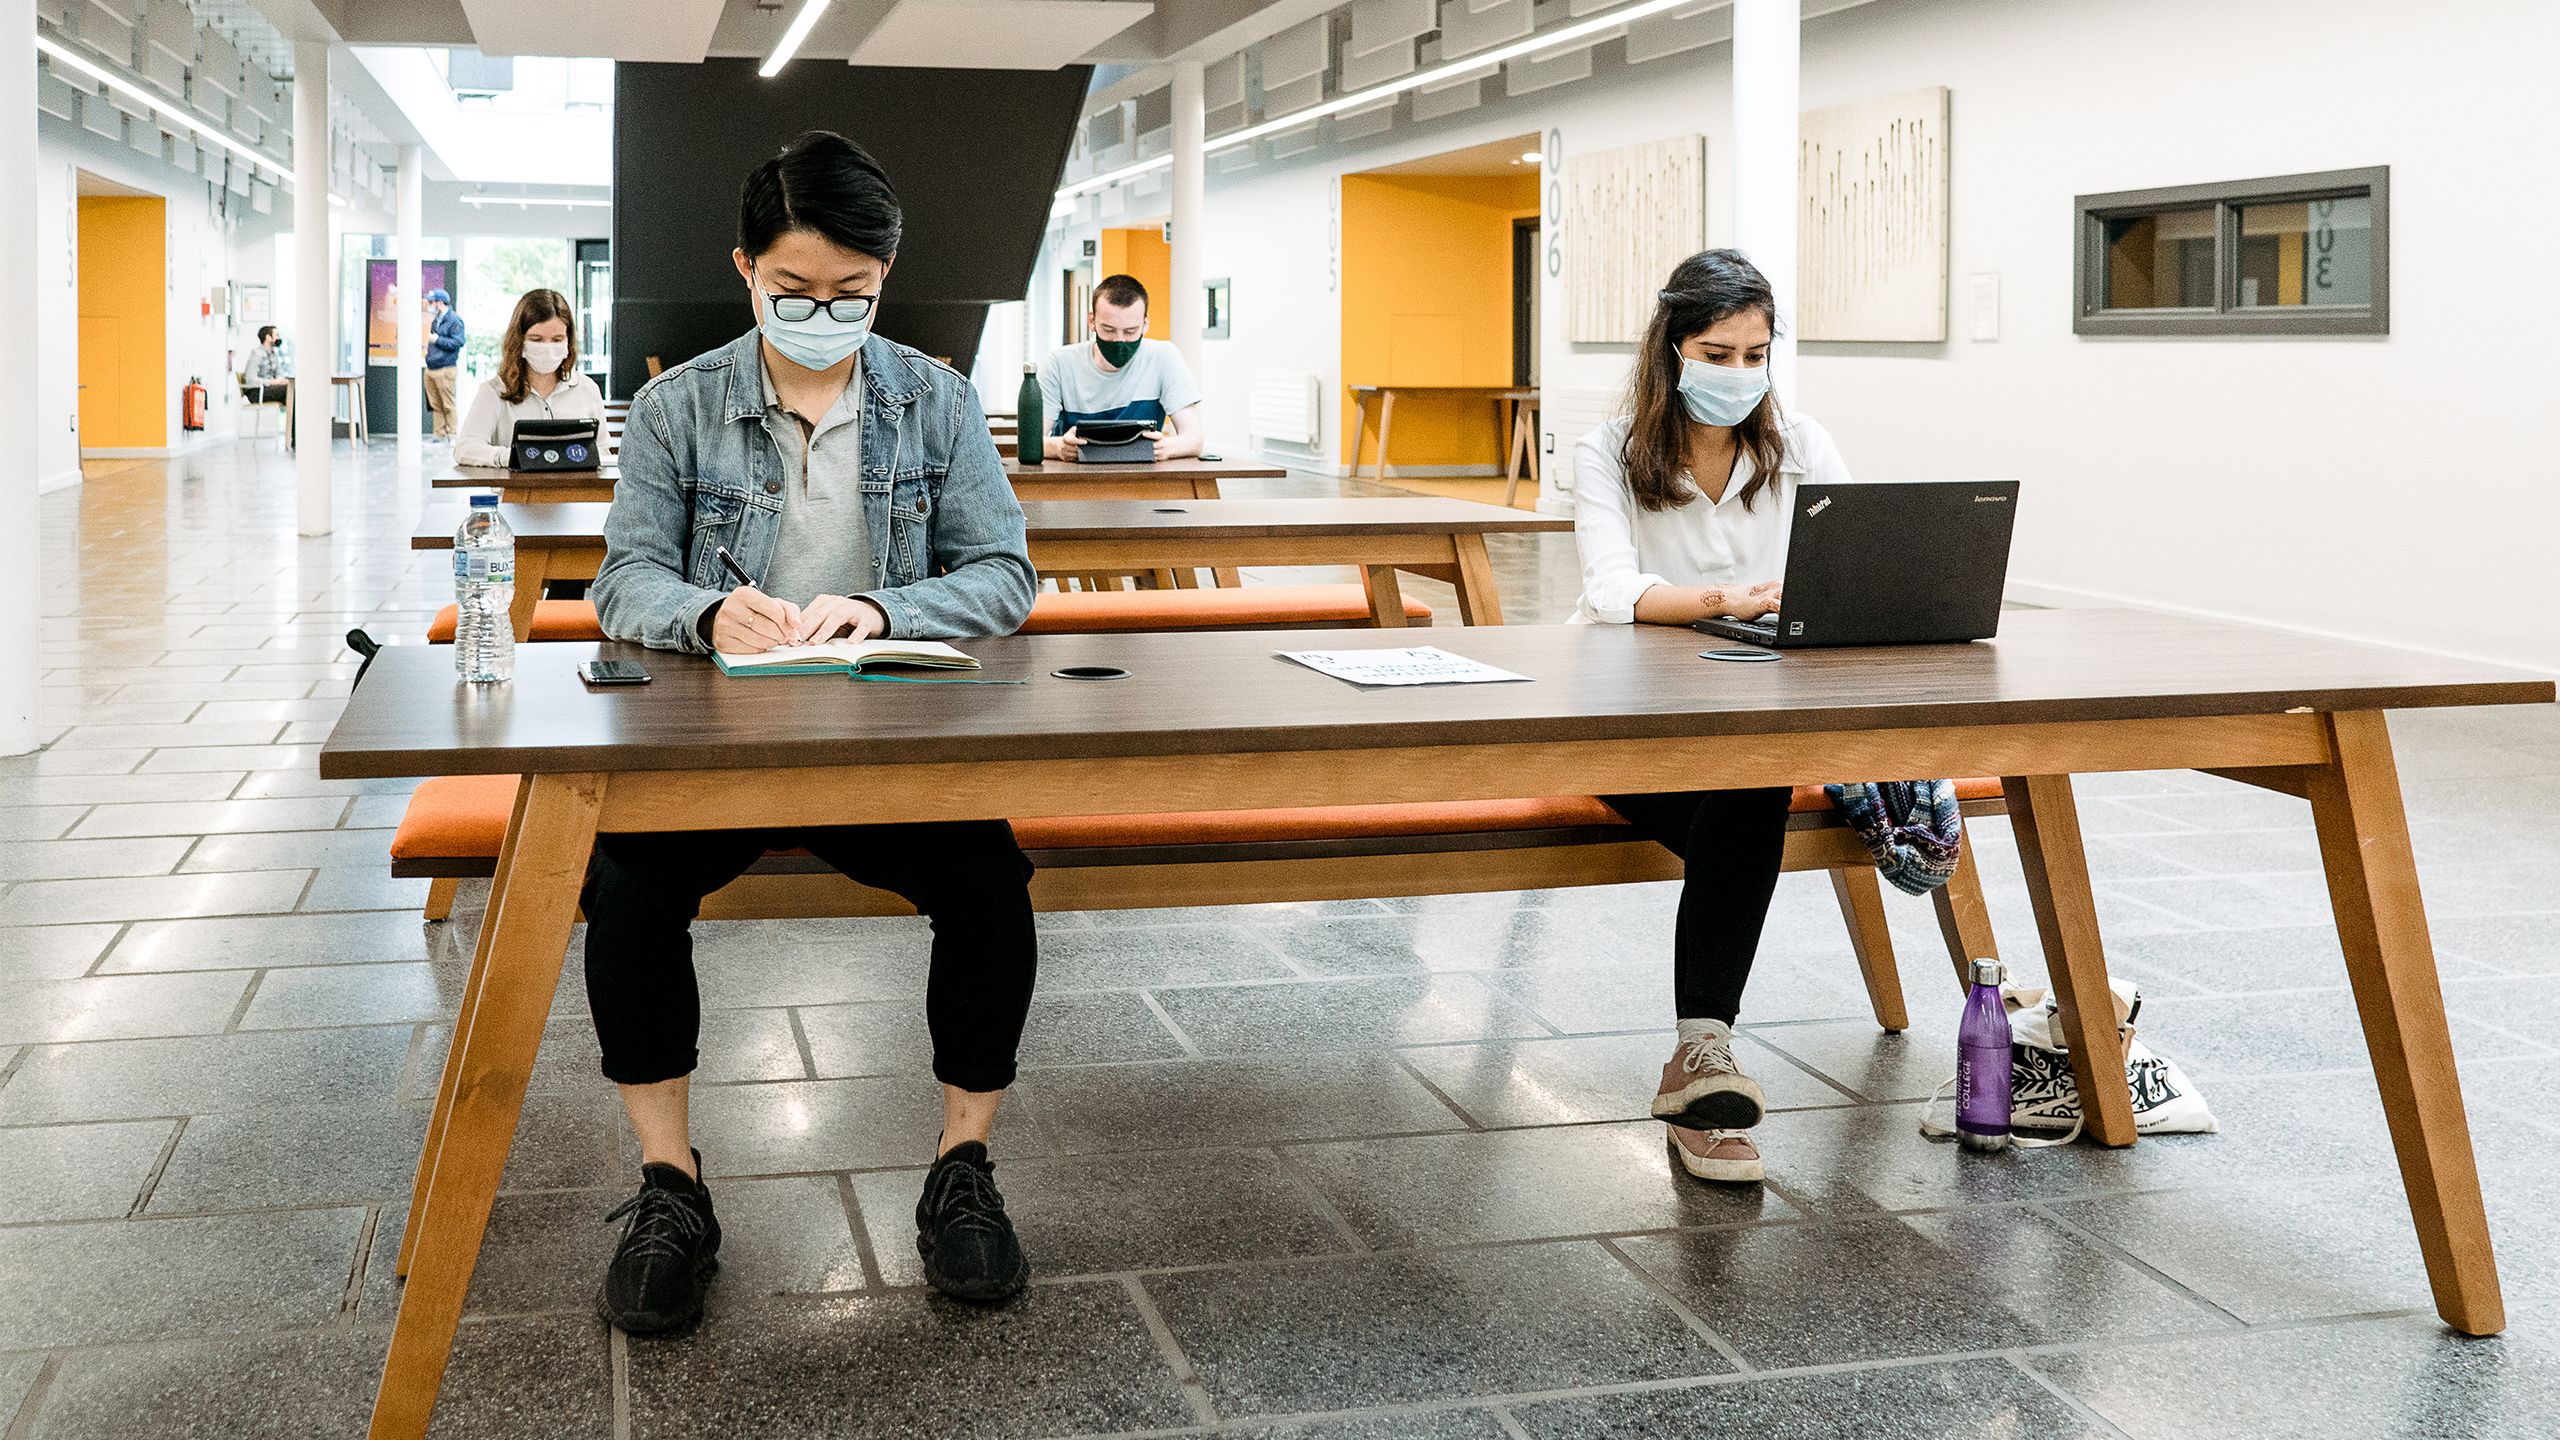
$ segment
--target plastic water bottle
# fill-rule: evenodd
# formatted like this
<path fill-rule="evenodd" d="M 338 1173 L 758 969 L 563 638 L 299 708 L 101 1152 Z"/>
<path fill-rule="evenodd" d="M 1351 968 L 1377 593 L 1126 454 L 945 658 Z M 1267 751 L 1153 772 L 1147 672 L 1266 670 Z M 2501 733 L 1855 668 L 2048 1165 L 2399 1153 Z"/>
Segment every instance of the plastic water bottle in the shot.
<path fill-rule="evenodd" d="M 457 674 L 466 682 L 503 682 L 511 679 L 513 664 L 512 608 L 514 588 L 515 550 L 513 534 L 497 513 L 498 496 L 484 493 L 470 497 L 468 516 L 455 534 L 453 561 L 458 613 L 455 640 Z"/>
<path fill-rule="evenodd" d="M 2012 1033 L 2001 991 L 2002 968 L 1998 960 L 1978 959 L 1971 962 L 1971 985 L 1960 1024 L 1956 1100 L 1956 1126 L 1960 1147 L 1975 1151 L 1999 1151 L 2012 1144 Z"/>

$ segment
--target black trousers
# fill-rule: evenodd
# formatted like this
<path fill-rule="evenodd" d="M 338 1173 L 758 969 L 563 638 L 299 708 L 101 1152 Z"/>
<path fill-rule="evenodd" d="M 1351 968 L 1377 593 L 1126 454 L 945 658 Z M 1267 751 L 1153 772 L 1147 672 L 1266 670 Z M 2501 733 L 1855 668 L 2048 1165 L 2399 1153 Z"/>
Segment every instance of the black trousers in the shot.
<path fill-rule="evenodd" d="M 689 929 L 704 897 L 741 875 L 768 850 L 800 846 L 858 882 L 898 893 L 929 918 L 934 932 L 925 1009 L 938 1080 L 968 1091 L 995 1091 L 1010 1087 L 1035 979 L 1036 940 L 1028 889 L 1031 868 L 1003 820 L 763 830 L 600 835 L 581 899 L 587 918 L 585 975 L 606 1078 L 621 1084 L 651 1084 L 689 1074 L 697 1067 L 700 1008 Z"/>
<path fill-rule="evenodd" d="M 1608 796 L 1600 797 L 1647 838 L 1664 845 L 1683 860 L 1685 875 L 1673 934 L 1676 1016 L 1735 1022 L 1780 871 L 1792 790 L 1777 788 Z"/>

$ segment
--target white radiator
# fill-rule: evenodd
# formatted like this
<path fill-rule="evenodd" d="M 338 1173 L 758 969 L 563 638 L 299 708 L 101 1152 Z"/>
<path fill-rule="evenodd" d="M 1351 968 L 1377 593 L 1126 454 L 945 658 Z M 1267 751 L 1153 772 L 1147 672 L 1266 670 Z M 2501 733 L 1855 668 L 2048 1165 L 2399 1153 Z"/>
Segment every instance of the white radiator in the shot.
<path fill-rule="evenodd" d="M 1313 447 L 1319 441 L 1321 378 L 1310 371 L 1265 370 L 1254 372 L 1249 391 L 1249 431 L 1255 439 Z"/>
<path fill-rule="evenodd" d="M 1592 430 L 1618 415 L 1623 398 L 1621 389 L 1549 387 L 1542 394 L 1541 439 L 1553 438 L 1553 449 L 1541 458 L 1551 473 L 1549 493 L 1572 490 L 1574 447 Z"/>

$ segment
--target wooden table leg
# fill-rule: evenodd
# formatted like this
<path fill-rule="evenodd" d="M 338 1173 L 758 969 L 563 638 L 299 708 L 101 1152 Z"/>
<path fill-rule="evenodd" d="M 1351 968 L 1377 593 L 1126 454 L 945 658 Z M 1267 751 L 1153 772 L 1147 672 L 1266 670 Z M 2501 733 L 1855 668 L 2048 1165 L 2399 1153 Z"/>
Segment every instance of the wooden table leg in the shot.
<path fill-rule="evenodd" d="M 1485 537 L 1480 534 L 1466 533 L 1453 536 L 1457 575 L 1455 587 L 1463 624 L 1471 625 L 1498 625 L 1503 623 L 1497 584 L 1493 575 Z"/>
<path fill-rule="evenodd" d="M 2064 774 L 2006 778 L 2008 812 L 2042 940 L 2084 1116 L 2084 1132 L 2107 1146 L 2129 1146 L 2137 1139 L 2129 1089 L 2070 777 Z"/>
<path fill-rule="evenodd" d="M 511 613 L 511 623 L 517 642 L 528 642 L 538 603 L 542 598 L 551 564 L 551 552 L 543 549 L 520 549 L 517 553 Z"/>
<path fill-rule="evenodd" d="M 1947 883 L 1932 893 L 1933 906 L 1960 988 L 1970 986 L 1969 960 L 1980 958 L 1999 959 L 1988 905 L 1982 889 L 1975 849 L 1969 829 L 1959 855 L 1958 867 Z"/>
<path fill-rule="evenodd" d="M 1875 1018 L 1882 1031 L 1898 1033 L 1909 1029 L 1909 1020 L 1877 871 L 1872 865 L 1861 863 L 1829 869 L 1828 875 L 1844 917 Z"/>
<path fill-rule="evenodd" d="M 487 973 L 489 955 L 509 871 L 524 818 L 530 785 L 520 778 L 511 815 L 502 843 L 458 1012 L 452 1031 L 413 1184 L 411 1203 L 394 1263 L 394 1274 L 405 1277 L 409 1270 L 435 1164 L 450 1116 L 465 1049 L 463 1038 L 470 1033 Z"/>
<path fill-rule="evenodd" d="M 1215 500 L 1221 498 L 1219 481 L 1213 476 L 1197 476 L 1191 482 L 1192 498 L 1199 500 Z M 1215 585 L 1225 588 L 1233 588 L 1241 585 L 1240 572 L 1236 567 L 1213 567 L 1211 572 Z"/>
<path fill-rule="evenodd" d="M 1395 396 L 1394 390 L 1382 388 L 1380 392 L 1381 398 L 1381 410 L 1378 428 L 1379 439 L 1373 481 L 1382 486 L 1386 483 L 1389 443 Z"/>
<path fill-rule="evenodd" d="M 1348 468 L 1350 474 L 1357 475 L 1368 429 L 1368 391 L 1355 389 L 1353 395 L 1355 410 L 1353 445 Z"/>
<path fill-rule="evenodd" d="M 2439 1316 L 2465 1335 L 2490 1335 L 2505 1328 L 2503 1300 L 2385 717 L 2369 710 L 2330 715 L 2331 762 L 2305 771 L 2337 928 Z"/>
<path fill-rule="evenodd" d="M 1370 602 L 1373 625 L 1382 628 L 1402 628 L 1407 626 L 1408 620 L 1400 590 L 1399 578 L 1393 565 L 1363 566 L 1363 576 Z"/>
<path fill-rule="evenodd" d="M 502 883 L 485 924 L 492 929 L 477 999 L 455 1043 L 461 1049 L 450 1111 L 432 1165 L 411 1263 L 372 1417 L 370 1440 L 418 1440 L 426 1434 L 559 977 L 607 783 L 601 774 L 533 776 L 525 787 Z"/>

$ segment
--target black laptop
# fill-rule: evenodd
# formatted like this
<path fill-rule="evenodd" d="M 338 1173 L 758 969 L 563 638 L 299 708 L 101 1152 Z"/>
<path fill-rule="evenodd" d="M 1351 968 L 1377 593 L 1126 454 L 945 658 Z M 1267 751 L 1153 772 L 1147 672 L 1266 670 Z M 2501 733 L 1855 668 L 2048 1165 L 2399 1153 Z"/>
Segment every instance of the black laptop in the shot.
<path fill-rule="evenodd" d="M 1721 617 L 1694 622 L 1694 628 L 1712 636 L 1775 648 L 1963 642 L 1997 634 L 2018 493 L 2017 481 L 1803 484 L 1795 492 L 1780 612 L 1751 622 Z"/>
<path fill-rule="evenodd" d="M 515 423 L 509 448 L 509 470 L 520 472 L 595 471 L 602 465 L 598 422 L 591 419 L 520 419 Z"/>

